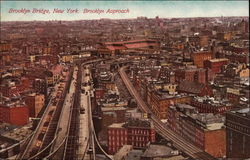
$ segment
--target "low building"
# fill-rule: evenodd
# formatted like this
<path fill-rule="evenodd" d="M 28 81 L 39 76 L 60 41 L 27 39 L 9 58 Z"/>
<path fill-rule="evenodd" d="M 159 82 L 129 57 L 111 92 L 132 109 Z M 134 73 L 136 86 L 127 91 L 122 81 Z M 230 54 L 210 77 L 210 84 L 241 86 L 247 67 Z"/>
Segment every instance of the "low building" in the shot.
<path fill-rule="evenodd" d="M 123 127 L 124 123 L 115 123 L 111 125 L 108 128 L 108 153 L 110 154 L 114 154 L 124 145 L 128 144 L 128 140 L 127 129 Z"/>
<path fill-rule="evenodd" d="M 204 62 L 204 67 L 207 68 L 211 69 L 214 73 L 220 73 L 222 69 L 222 66 L 227 65 L 229 62 L 229 60 L 225 58 L 220 58 L 222 59 L 212 59 L 205 61 Z"/>
<path fill-rule="evenodd" d="M 116 153 L 122 146 L 127 144 L 133 146 L 133 148 L 143 148 L 150 142 L 155 142 L 155 131 L 151 122 L 150 121 L 134 119 L 131 119 L 125 123 L 115 123 L 109 126 L 108 129 L 108 151 L 111 155 L 112 154 Z"/>
<path fill-rule="evenodd" d="M 250 144 L 250 107 L 245 107 L 247 108 L 239 109 L 235 109 L 227 112 L 226 115 L 226 136 L 227 150 L 226 148 L 227 153 L 226 154 L 227 158 L 242 159 L 246 159 L 250 157 L 250 152 L 249 148 Z"/>
<path fill-rule="evenodd" d="M 112 125 L 114 123 L 121 123 L 125 121 L 125 117 L 126 111 L 127 109 L 123 107 L 101 107 L 102 115 L 102 129 L 98 135 L 100 143 L 103 144 L 107 145 L 107 141 L 108 141 L 107 137 L 108 131 L 108 126 Z"/>
<path fill-rule="evenodd" d="M 196 82 L 182 81 L 179 85 L 177 91 L 181 93 L 196 94 L 194 95 L 203 96 L 212 96 L 213 92 L 210 86 L 209 85 Z"/>
<path fill-rule="evenodd" d="M 184 69 L 179 69 L 175 71 L 175 78 L 176 82 L 180 83 L 181 82 L 183 81 L 196 82 L 205 84 L 207 79 L 207 74 L 205 73 L 207 73 L 205 69 L 201 68 L 182 68 Z"/>
<path fill-rule="evenodd" d="M 161 119 L 166 119 L 167 117 L 168 107 L 173 104 L 182 103 L 190 103 L 192 99 L 192 97 L 186 94 L 172 94 L 172 95 L 165 92 L 158 90 L 160 91 L 152 91 L 148 93 L 148 99 L 147 97 L 148 103 L 152 108 L 152 112 L 153 111 L 155 115 Z"/>
<path fill-rule="evenodd" d="M 29 121 L 29 111 L 27 106 L 21 98 L 9 98 L 5 100 L 4 99 L 1 103 L 0 101 L 0 122 L 2 122 L 9 123 L 14 125 L 21 126 L 26 125 Z"/>
<path fill-rule="evenodd" d="M 31 136 L 32 132 L 32 130 L 27 128 L 27 126 L 26 126 L 19 128 L 12 128 L 9 126 L 7 127 L 11 130 L 4 132 L 6 133 L 1 133 L 0 140 L 0 158 L 6 159 L 12 157 L 20 152 L 21 148 L 24 148 L 26 144 L 24 143 L 20 143 L 22 144 L 18 143 L 27 140 L 25 139 Z M 1 125 L 0 127 L 1 129 Z"/>
<path fill-rule="evenodd" d="M 144 160 L 155 160 L 164 158 L 165 159 L 183 160 L 188 159 L 183 157 L 184 156 L 179 155 L 179 151 L 177 150 L 173 150 L 173 149 L 168 147 L 164 145 L 150 144 L 146 149 L 142 155 L 141 154 L 141 159 Z"/>
<path fill-rule="evenodd" d="M 133 151 L 133 146 L 131 145 L 123 145 L 123 147 L 119 149 L 119 151 L 114 155 L 114 159 L 117 160 L 124 160 L 124 159 L 128 154 L 132 149 Z"/>
<path fill-rule="evenodd" d="M 227 101 L 225 100 L 216 100 L 212 97 L 209 98 L 205 97 L 194 97 L 191 103 L 191 105 L 197 108 L 200 113 L 209 113 L 218 114 L 222 114 L 229 110 L 233 108 L 233 105 Z"/>

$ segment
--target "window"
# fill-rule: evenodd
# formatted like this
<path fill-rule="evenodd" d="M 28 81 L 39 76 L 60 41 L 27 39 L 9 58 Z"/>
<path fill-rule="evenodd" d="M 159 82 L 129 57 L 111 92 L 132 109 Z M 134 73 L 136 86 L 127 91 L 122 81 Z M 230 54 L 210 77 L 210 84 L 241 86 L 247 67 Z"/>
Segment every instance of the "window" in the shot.
<path fill-rule="evenodd" d="M 242 145 L 243 145 L 242 153 L 245 154 L 245 147 L 246 139 L 244 134 L 243 137 L 243 141 Z"/>

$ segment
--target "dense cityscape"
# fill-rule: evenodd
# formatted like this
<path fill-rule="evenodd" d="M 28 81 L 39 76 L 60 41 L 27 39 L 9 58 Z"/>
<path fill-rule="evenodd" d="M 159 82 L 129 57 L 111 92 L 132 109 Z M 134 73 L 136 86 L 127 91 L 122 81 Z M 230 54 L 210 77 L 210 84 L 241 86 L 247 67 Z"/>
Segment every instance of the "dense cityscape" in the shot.
<path fill-rule="evenodd" d="M 102 160 L 108 159 L 123 160 L 210 160 L 218 159 L 241 160 L 250 158 L 250 120 L 249 95 L 249 17 L 223 17 L 197 18 L 163 18 L 156 16 L 155 18 L 139 17 L 132 19 L 109 19 L 69 21 L 17 21 L 1 22 L 0 67 L 0 159 L 19 159 Z"/>

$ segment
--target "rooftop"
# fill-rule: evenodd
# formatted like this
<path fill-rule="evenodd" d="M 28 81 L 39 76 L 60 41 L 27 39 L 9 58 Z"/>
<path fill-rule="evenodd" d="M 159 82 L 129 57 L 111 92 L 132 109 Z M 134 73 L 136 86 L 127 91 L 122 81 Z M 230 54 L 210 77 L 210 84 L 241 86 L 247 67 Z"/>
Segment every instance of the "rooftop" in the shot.
<path fill-rule="evenodd" d="M 118 152 L 114 155 L 114 159 L 117 160 L 122 160 L 122 158 L 128 154 L 133 148 L 133 146 L 131 145 L 123 145 L 122 148 L 120 148 Z"/>
<path fill-rule="evenodd" d="M 125 107 L 101 107 L 101 110 L 104 112 L 116 111 L 127 110 Z"/>
<path fill-rule="evenodd" d="M 148 128 L 152 128 L 152 123 L 151 122 L 147 120 L 134 119 L 130 119 L 122 126 L 127 128 L 128 127 L 133 127 Z"/>
<path fill-rule="evenodd" d="M 156 145 L 153 144 L 149 145 L 149 146 L 143 154 L 142 157 L 152 158 L 155 157 L 168 157 L 172 155 L 177 155 L 175 154 L 174 154 L 173 149 L 170 148 L 164 145 Z"/>
<path fill-rule="evenodd" d="M 231 113 L 240 115 L 246 117 L 250 118 L 250 110 L 249 105 L 248 107 L 240 109 L 232 110 L 230 111 Z"/>
<path fill-rule="evenodd" d="M 123 125 L 126 123 L 114 123 L 109 126 L 107 127 L 112 128 L 123 128 Z"/>
<path fill-rule="evenodd" d="M 194 120 L 195 120 L 196 123 L 204 127 L 204 129 L 209 130 L 216 130 L 221 129 L 224 125 L 225 117 L 224 117 L 220 115 L 215 115 L 211 113 L 201 113 L 197 114 L 192 114 L 188 116 L 190 117 Z"/>
<path fill-rule="evenodd" d="M 5 137 L 7 137 L 18 141 L 22 141 L 23 140 L 32 133 L 32 130 L 31 130 L 27 128 L 22 127 L 22 128 L 15 129 L 3 135 Z"/>
<path fill-rule="evenodd" d="M 210 104 L 212 106 L 223 106 L 223 105 L 227 106 L 231 106 L 232 104 L 227 101 L 226 99 L 218 101 L 219 100 L 216 100 L 212 97 L 194 97 L 194 101 L 195 100 L 201 103 L 206 104 Z"/>
<path fill-rule="evenodd" d="M 228 59 L 226 58 L 220 58 L 218 59 L 211 59 L 208 61 L 215 62 L 228 61 Z"/>

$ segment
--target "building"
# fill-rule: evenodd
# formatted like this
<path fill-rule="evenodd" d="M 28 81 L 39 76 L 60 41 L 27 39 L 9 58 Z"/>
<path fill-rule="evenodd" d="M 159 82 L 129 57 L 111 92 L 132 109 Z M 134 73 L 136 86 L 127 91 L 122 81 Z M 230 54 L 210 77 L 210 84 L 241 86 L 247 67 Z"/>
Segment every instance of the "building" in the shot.
<path fill-rule="evenodd" d="M 108 128 L 108 150 L 109 154 L 113 154 L 117 152 L 122 146 L 128 144 L 128 140 L 127 129 L 123 127 L 124 123 L 115 123 L 111 125 Z"/>
<path fill-rule="evenodd" d="M 33 90 L 34 88 L 36 92 L 39 93 L 46 95 L 47 93 L 47 84 L 45 79 L 40 79 L 36 78 L 33 83 Z"/>
<path fill-rule="evenodd" d="M 99 125 L 103 126 L 101 128 L 101 130 L 98 135 L 99 139 L 99 141 L 103 144 L 107 144 L 108 139 L 107 138 L 108 130 L 108 126 L 112 125 L 114 123 L 121 123 L 125 121 L 125 116 L 127 109 L 123 107 L 101 107 L 102 115 L 102 123 Z"/>
<path fill-rule="evenodd" d="M 26 125 L 29 121 L 29 111 L 27 105 L 25 105 L 24 101 L 20 98 L 8 98 L 0 102 L 0 122 L 10 123 L 11 124 L 19 126 Z"/>
<path fill-rule="evenodd" d="M 59 82 L 60 79 L 62 75 L 63 67 L 60 65 L 55 65 L 57 66 L 53 66 L 50 71 L 52 72 L 53 76 L 53 84 L 57 84 L 55 83 Z"/>
<path fill-rule="evenodd" d="M 177 160 L 185 160 L 188 158 L 185 158 L 178 153 L 180 153 L 178 150 L 174 150 L 171 148 L 165 145 L 150 144 L 146 149 L 142 155 L 141 154 L 141 159 L 144 160 L 153 160 L 162 159 L 164 157 L 165 160 L 172 160 L 170 159 Z"/>
<path fill-rule="evenodd" d="M 177 104 L 169 107 L 168 116 L 168 123 L 171 129 L 184 138 L 198 147 L 216 158 L 225 157 L 226 153 L 226 132 L 224 127 L 224 117 L 220 115 L 214 115 L 210 113 L 199 113 L 195 107 L 189 105 L 183 104 Z"/>
<path fill-rule="evenodd" d="M 102 44 L 100 44 L 100 46 L 98 50 L 100 54 L 109 54 L 114 55 L 123 53 L 126 50 L 138 50 L 149 51 L 154 50 L 152 51 L 159 50 L 160 46 L 160 44 L 158 41 L 149 39 L 143 39 L 141 40 L 133 40 L 129 41 L 113 42 L 106 42 Z"/>
<path fill-rule="evenodd" d="M 226 140 L 227 145 L 226 154 L 227 158 L 246 159 L 250 157 L 250 152 L 249 148 L 250 144 L 250 110 L 248 106 L 247 108 L 231 110 L 226 113 L 226 135 L 227 139 Z"/>
<path fill-rule="evenodd" d="M 155 115 L 161 119 L 166 119 L 167 117 L 168 107 L 171 105 L 179 103 L 190 103 L 192 99 L 192 97 L 184 94 L 176 94 L 178 95 L 173 94 L 171 95 L 166 92 L 160 91 L 160 90 L 158 91 L 150 91 L 148 92 L 148 96 L 147 101 L 148 99 L 148 104 L 152 107 L 152 111 L 153 111 Z"/>
<path fill-rule="evenodd" d="M 211 87 L 210 87 L 206 84 L 202 84 L 202 83 L 186 81 L 182 81 L 179 85 L 177 91 L 181 93 L 185 93 L 194 94 L 200 96 L 212 96 L 213 93 Z"/>
<path fill-rule="evenodd" d="M 7 159 L 12 157 L 20 153 L 20 150 L 25 147 L 26 144 L 24 143 L 19 144 L 19 142 L 23 141 L 33 133 L 33 131 L 25 126 L 23 127 L 12 128 L 11 126 L 6 126 L 9 130 L 3 133 L 1 133 L 0 140 L 0 158 L 3 159 Z M 1 125 L 0 127 L 1 129 Z"/>
<path fill-rule="evenodd" d="M 10 65 L 12 60 L 12 55 L 7 52 L 3 53 L 1 53 L 0 56 L 0 66 Z"/>
<path fill-rule="evenodd" d="M 212 97 L 206 98 L 208 97 L 194 97 L 192 101 L 191 100 L 191 105 L 197 108 L 200 113 L 209 113 L 218 114 L 222 114 L 229 110 L 233 108 L 232 104 L 225 100 L 216 100 Z"/>
<path fill-rule="evenodd" d="M 25 98 L 25 102 L 27 106 L 29 109 L 29 116 L 32 117 L 37 117 L 38 114 L 41 110 L 44 105 L 45 99 L 43 94 L 39 94 L 34 93 L 27 95 Z"/>
<path fill-rule="evenodd" d="M 207 68 L 211 69 L 214 73 L 220 73 L 222 68 L 222 66 L 227 65 L 229 62 L 229 60 L 225 58 L 220 58 L 222 59 L 212 59 L 204 61 L 204 67 Z"/>
<path fill-rule="evenodd" d="M 228 100 L 232 103 L 237 104 L 240 102 L 240 98 L 243 97 L 243 93 L 242 95 L 241 90 L 240 88 L 235 88 L 227 87 L 226 90 L 226 96 Z"/>
<path fill-rule="evenodd" d="M 191 54 L 191 58 L 196 66 L 199 68 L 203 68 L 204 66 L 204 61 L 212 59 L 212 52 L 198 52 Z"/>
<path fill-rule="evenodd" d="M 129 119 L 126 123 L 115 123 L 113 124 L 108 127 L 108 151 L 111 155 L 112 154 L 116 153 L 123 145 L 132 145 L 134 149 L 135 148 L 144 148 L 150 142 L 155 142 L 155 131 L 151 122 L 146 120 L 133 119 Z"/>
<path fill-rule="evenodd" d="M 1 42 L 0 45 L 0 52 L 6 51 L 10 51 L 12 48 L 12 44 L 5 42 Z"/>
<path fill-rule="evenodd" d="M 209 36 L 205 35 L 204 36 L 200 36 L 200 46 L 203 47 L 208 46 L 210 38 Z"/>
<path fill-rule="evenodd" d="M 25 78 L 20 78 L 22 79 L 8 79 L 4 80 L 2 84 L 0 86 L 0 92 L 1 92 L 3 96 L 7 97 L 11 97 L 26 92 L 31 89 L 31 85 L 29 79 Z"/>
<path fill-rule="evenodd" d="M 175 71 L 175 78 L 176 82 L 180 83 L 181 82 L 183 81 L 196 82 L 205 84 L 206 82 L 206 70 L 202 68 L 182 68 L 184 69 L 179 69 Z"/>

